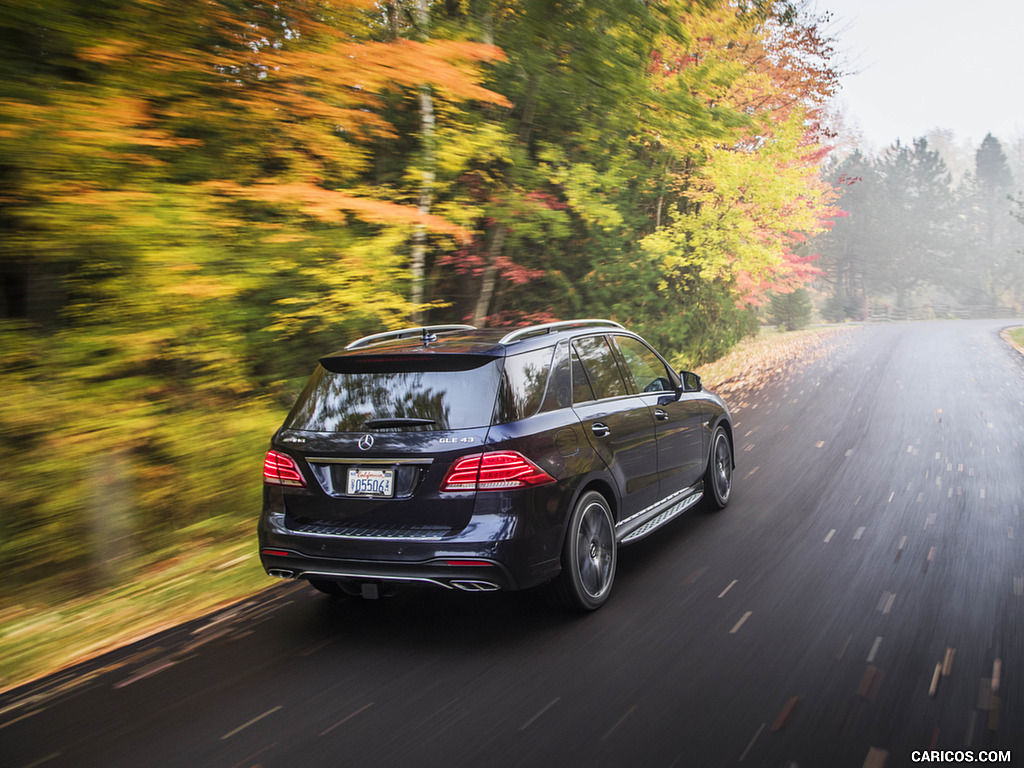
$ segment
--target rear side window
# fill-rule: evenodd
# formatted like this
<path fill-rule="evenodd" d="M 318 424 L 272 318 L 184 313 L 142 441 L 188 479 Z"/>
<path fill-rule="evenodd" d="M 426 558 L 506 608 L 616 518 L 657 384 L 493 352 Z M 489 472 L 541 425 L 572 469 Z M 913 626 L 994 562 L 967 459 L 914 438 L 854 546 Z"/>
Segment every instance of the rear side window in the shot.
<path fill-rule="evenodd" d="M 501 390 L 495 410 L 494 423 L 506 423 L 530 417 L 540 412 L 545 412 L 567 407 L 571 404 L 569 378 L 568 342 L 562 342 L 556 346 L 508 356 L 505 359 Z"/>
<path fill-rule="evenodd" d="M 575 348 L 573 348 L 571 356 L 572 398 L 574 403 L 581 403 L 591 401 L 595 399 L 594 393 L 581 360 Z"/>
<path fill-rule="evenodd" d="M 616 360 L 605 336 L 590 336 L 573 341 L 573 363 L 572 367 L 574 402 L 584 402 L 588 400 L 609 398 L 628 394 Z"/>
<path fill-rule="evenodd" d="M 537 413 L 543 403 L 549 377 L 553 347 L 514 355 L 510 355 L 505 358 L 501 395 L 498 400 L 495 411 L 495 423 L 505 423 L 529 417 Z"/>
<path fill-rule="evenodd" d="M 376 421 L 386 429 L 426 431 L 466 429 L 489 426 L 501 377 L 502 358 L 479 357 L 481 365 L 460 370 L 401 370 L 394 357 L 375 367 L 372 360 L 358 361 L 358 372 L 331 372 L 320 366 L 316 369 L 286 420 L 283 428 L 316 432 L 359 432 L 375 428 L 371 422 Z M 410 420 L 406 426 L 401 420 Z"/>
<path fill-rule="evenodd" d="M 541 410 L 548 411 L 569 407 L 572 403 L 569 343 L 563 340 L 556 346 L 551 366 L 548 387 Z"/>

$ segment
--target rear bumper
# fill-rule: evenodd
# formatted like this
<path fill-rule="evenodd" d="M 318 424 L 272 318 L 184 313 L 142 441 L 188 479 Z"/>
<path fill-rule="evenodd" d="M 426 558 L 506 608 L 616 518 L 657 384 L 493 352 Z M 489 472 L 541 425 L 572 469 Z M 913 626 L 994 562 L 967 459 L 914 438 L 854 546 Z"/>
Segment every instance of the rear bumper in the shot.
<path fill-rule="evenodd" d="M 286 527 L 284 515 L 264 511 L 259 526 L 260 559 L 268 574 L 282 578 L 341 580 L 364 583 L 406 583 L 469 591 L 517 590 L 538 585 L 553 578 L 559 571 L 560 530 L 525 534 L 519 532 L 515 518 L 497 515 L 475 516 L 468 527 L 456 534 L 423 538 L 414 537 L 339 536 L 292 531 Z"/>
<path fill-rule="evenodd" d="M 518 588 L 514 579 L 501 564 L 482 560 L 467 561 L 467 565 L 453 565 L 451 560 L 439 559 L 420 563 L 355 561 L 331 558 L 312 558 L 290 554 L 277 554 L 277 549 L 271 553 L 263 547 L 260 554 L 264 567 L 268 574 L 279 578 L 341 580 L 359 583 L 404 583 L 470 591 L 493 591 Z"/>

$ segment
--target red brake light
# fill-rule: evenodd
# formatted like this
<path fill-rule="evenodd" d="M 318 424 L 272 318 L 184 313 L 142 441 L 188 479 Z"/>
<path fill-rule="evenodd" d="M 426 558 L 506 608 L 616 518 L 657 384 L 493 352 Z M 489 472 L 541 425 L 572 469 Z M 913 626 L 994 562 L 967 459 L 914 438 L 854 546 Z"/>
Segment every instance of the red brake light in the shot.
<path fill-rule="evenodd" d="M 441 485 L 441 492 L 480 491 L 490 491 L 522 488 L 554 482 L 554 478 L 517 452 L 503 451 L 464 456 L 458 459 L 449 470 Z"/>
<path fill-rule="evenodd" d="M 284 454 L 272 450 L 267 453 L 264 463 L 263 474 L 264 484 L 300 487 L 305 487 L 305 482 L 297 464 L 292 458 Z"/>
<path fill-rule="evenodd" d="M 485 560 L 446 560 L 445 564 L 449 566 L 468 567 L 481 567 L 485 566 L 489 567 L 495 564 Z"/>

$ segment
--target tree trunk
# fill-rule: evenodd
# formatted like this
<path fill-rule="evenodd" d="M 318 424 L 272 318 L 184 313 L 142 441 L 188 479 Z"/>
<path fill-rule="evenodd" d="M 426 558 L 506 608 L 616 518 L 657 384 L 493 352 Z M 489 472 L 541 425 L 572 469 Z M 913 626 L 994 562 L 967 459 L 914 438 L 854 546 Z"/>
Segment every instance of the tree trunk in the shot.
<path fill-rule="evenodd" d="M 503 224 L 497 224 L 488 251 L 486 263 L 483 273 L 483 277 L 472 321 L 473 325 L 480 327 L 484 325 L 495 289 L 497 281 L 497 260 L 502 250 L 507 230 Z"/>
<path fill-rule="evenodd" d="M 497 282 L 497 261 L 501 254 L 507 234 L 507 227 L 499 222 L 495 227 L 487 254 L 480 289 L 472 321 L 473 325 L 482 326 L 488 314 Z M 532 127 L 532 122 L 537 102 L 536 97 L 538 78 L 531 74 L 527 94 L 527 98 L 521 119 L 517 136 L 518 143 L 527 151 Z"/>
<path fill-rule="evenodd" d="M 425 215 L 430 213 L 435 183 L 436 148 L 435 144 L 436 122 L 431 88 L 427 85 L 420 85 L 419 90 L 419 98 L 421 118 L 420 127 L 420 140 L 422 151 L 422 171 L 418 202 L 418 213 Z M 425 278 L 427 243 L 427 230 L 422 224 L 417 224 L 414 230 L 410 263 L 411 285 L 411 301 L 414 307 L 411 317 L 413 323 L 418 325 L 423 323 L 423 306 L 425 295 Z M 428 38 L 429 24 L 429 13 L 428 0 L 416 0 L 415 15 L 418 37 L 424 40 Z"/>

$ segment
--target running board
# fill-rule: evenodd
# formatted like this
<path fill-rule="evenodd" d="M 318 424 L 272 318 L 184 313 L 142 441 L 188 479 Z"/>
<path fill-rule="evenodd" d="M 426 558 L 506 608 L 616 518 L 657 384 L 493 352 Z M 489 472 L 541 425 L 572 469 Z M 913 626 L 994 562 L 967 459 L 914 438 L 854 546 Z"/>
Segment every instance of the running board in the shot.
<path fill-rule="evenodd" d="M 699 491 L 674 504 L 655 516 L 620 540 L 619 543 L 623 545 L 634 542 L 646 536 L 697 504 L 703 497 L 703 491 Z"/>

